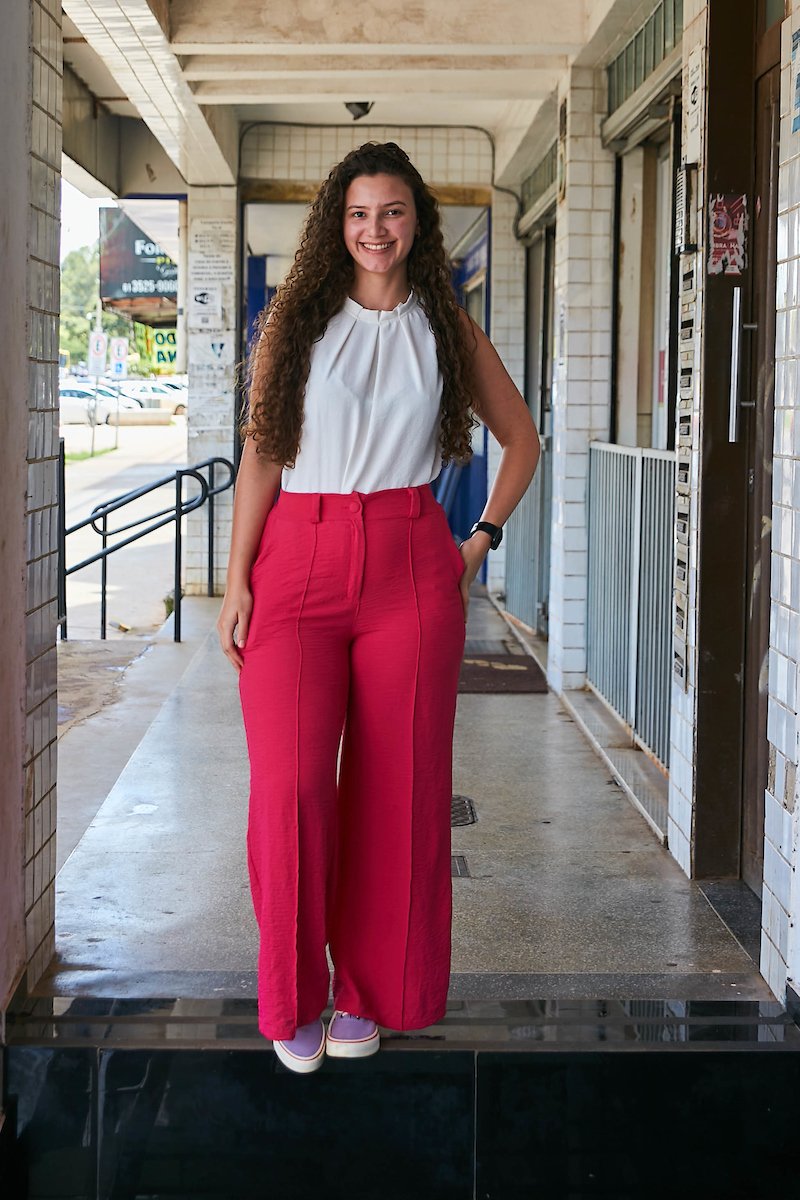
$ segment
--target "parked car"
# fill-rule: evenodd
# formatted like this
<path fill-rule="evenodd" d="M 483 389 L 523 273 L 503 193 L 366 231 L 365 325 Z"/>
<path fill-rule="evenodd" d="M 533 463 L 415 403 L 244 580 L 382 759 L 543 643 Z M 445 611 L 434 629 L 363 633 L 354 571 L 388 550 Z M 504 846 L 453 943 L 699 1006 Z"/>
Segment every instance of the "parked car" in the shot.
<path fill-rule="evenodd" d="M 59 387 L 60 417 L 60 424 L 89 423 L 91 406 L 95 403 L 94 424 L 107 423 L 110 417 L 117 413 L 117 395 L 113 390 L 102 385 L 98 385 L 96 392 L 93 386 L 65 380 Z M 122 410 L 141 407 L 135 399 L 119 395 L 119 407 Z"/>
<path fill-rule="evenodd" d="M 147 380 L 129 380 L 121 385 L 121 390 L 126 395 L 140 400 L 144 407 L 166 409 L 176 415 L 184 415 L 187 410 L 187 393 L 183 390 L 176 390 L 172 387 L 166 385 L 163 381 Z"/>

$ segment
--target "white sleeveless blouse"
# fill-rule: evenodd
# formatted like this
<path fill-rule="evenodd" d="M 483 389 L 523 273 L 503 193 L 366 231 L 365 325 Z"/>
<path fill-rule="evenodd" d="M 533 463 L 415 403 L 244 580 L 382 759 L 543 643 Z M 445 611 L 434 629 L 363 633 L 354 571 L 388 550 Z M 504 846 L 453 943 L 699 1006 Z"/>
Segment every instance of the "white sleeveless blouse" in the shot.
<path fill-rule="evenodd" d="M 283 468 L 280 486 L 286 491 L 300 492 L 368 493 L 381 489 L 421 485 L 435 480 L 442 466 L 438 441 L 443 383 L 438 364 L 435 341 L 426 316 L 413 292 L 391 311 L 366 309 L 348 296 L 341 310 L 330 319 L 322 339 L 312 346 L 310 368 L 305 391 L 302 437 L 294 468 Z"/>

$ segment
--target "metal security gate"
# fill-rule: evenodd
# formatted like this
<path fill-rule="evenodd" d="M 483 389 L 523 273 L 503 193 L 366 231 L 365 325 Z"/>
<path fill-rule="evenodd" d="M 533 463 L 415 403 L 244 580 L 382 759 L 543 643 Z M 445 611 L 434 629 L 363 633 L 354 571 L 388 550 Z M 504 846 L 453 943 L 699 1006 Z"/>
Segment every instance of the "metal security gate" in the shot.
<path fill-rule="evenodd" d="M 548 456 L 544 445 L 542 456 L 534 479 L 507 524 L 506 577 L 506 609 L 541 635 L 547 636 L 547 617 L 549 590 L 551 491 Z"/>
<path fill-rule="evenodd" d="M 590 447 L 588 541 L 587 646 L 589 682 L 631 728 L 637 741 L 651 751 L 665 767 L 669 762 L 670 665 L 671 661 L 673 530 L 675 482 L 675 452 L 593 443 Z"/>

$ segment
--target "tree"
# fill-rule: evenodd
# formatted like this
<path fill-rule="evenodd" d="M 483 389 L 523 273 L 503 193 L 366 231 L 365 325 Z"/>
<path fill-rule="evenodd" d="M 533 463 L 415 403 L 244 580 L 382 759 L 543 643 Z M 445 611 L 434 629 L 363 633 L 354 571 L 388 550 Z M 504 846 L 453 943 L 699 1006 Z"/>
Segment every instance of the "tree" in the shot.
<path fill-rule="evenodd" d="M 72 365 L 87 361 L 89 333 L 94 326 L 94 318 L 99 292 L 99 243 L 69 252 L 61 266 L 61 301 L 59 347 L 61 351 L 68 351 Z M 101 327 L 110 337 L 128 337 L 131 352 L 135 350 L 136 340 L 133 320 L 126 315 L 102 311 Z M 140 366 L 146 371 L 150 369 L 147 363 L 136 364 L 134 356 L 129 359 L 129 366 Z M 86 318 L 88 313 L 92 313 L 91 319 Z"/>

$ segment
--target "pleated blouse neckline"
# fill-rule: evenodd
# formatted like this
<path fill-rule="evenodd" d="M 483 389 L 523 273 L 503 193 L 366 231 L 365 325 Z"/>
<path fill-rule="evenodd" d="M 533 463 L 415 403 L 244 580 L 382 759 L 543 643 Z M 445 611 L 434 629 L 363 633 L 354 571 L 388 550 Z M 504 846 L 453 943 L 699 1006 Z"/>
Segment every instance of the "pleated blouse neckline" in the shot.
<path fill-rule="evenodd" d="M 401 302 L 391 310 L 381 310 L 367 309 L 361 305 L 350 296 L 346 296 L 343 307 L 345 312 L 362 321 L 375 324 L 397 320 L 416 306 L 418 302 L 413 289 L 405 301 Z"/>

